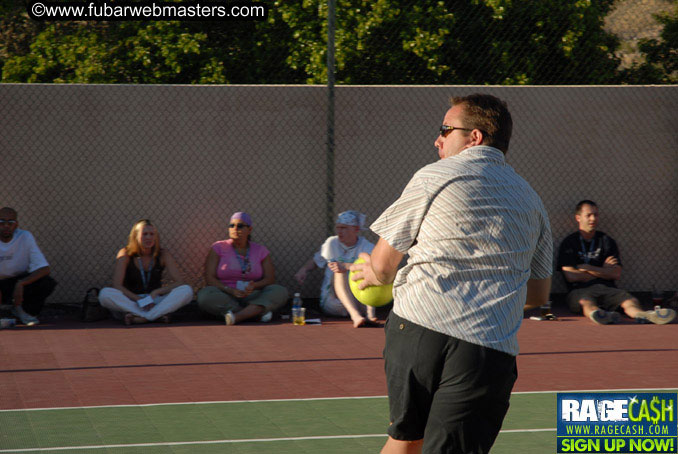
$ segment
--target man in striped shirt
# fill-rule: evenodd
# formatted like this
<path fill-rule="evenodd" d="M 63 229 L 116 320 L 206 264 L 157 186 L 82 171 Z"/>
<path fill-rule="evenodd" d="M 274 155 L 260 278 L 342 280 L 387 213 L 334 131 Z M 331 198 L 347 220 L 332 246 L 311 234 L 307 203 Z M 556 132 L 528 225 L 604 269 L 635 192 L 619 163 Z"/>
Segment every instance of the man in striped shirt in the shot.
<path fill-rule="evenodd" d="M 452 99 L 435 144 L 440 160 L 417 171 L 400 196 L 370 227 L 380 237 L 371 255 L 361 254 L 366 264 L 352 266 L 361 287 L 394 282 L 394 306 L 386 327 L 385 359 L 390 411 L 389 438 L 381 453 L 487 453 L 494 442 L 508 408 L 510 394 L 517 375 L 515 358 L 518 353 L 517 332 L 522 321 L 524 308 L 540 306 L 548 301 L 552 270 L 552 241 L 548 217 L 539 196 L 505 161 L 512 130 L 512 119 L 505 103 L 491 95 L 476 94 Z M 397 269 L 405 254 L 410 256 L 402 269 Z"/>

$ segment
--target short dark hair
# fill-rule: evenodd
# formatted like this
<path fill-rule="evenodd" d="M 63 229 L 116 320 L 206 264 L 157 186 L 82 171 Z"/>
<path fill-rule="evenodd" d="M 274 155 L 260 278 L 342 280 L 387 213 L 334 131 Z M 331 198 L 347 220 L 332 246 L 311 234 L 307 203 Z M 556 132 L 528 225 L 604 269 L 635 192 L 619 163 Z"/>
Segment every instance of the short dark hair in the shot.
<path fill-rule="evenodd" d="M 593 207 L 597 207 L 597 205 L 594 201 L 586 199 L 577 203 L 575 211 L 575 214 L 580 214 L 584 205 L 589 205 Z"/>
<path fill-rule="evenodd" d="M 483 132 L 484 138 L 483 143 L 497 148 L 506 154 L 508 150 L 512 132 L 512 118 L 507 106 L 506 102 L 494 96 L 486 94 L 476 93 L 462 97 L 452 97 L 450 100 L 452 106 L 457 105 L 465 106 L 464 127 L 478 129 Z"/>
<path fill-rule="evenodd" d="M 16 219 L 18 216 L 18 214 L 16 210 L 10 207 L 6 206 L 1 208 L 0 207 L 0 212 L 9 213 L 7 214 L 13 215 Z"/>

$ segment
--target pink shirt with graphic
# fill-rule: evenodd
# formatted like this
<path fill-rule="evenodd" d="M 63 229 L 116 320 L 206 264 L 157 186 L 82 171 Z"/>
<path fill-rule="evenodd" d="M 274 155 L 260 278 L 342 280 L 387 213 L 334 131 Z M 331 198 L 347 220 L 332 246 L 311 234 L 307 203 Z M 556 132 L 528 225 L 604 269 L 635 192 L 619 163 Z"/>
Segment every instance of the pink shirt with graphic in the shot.
<path fill-rule="evenodd" d="M 211 246 L 219 257 L 219 262 L 217 266 L 217 278 L 226 286 L 235 288 L 237 281 L 256 281 L 262 279 L 263 273 L 262 262 L 269 254 L 268 250 L 265 246 L 250 241 L 249 246 L 249 259 L 242 255 L 239 260 L 236 252 L 232 245 L 233 240 L 231 239 L 216 242 Z M 245 272 L 243 275 L 243 265 L 245 265 Z"/>

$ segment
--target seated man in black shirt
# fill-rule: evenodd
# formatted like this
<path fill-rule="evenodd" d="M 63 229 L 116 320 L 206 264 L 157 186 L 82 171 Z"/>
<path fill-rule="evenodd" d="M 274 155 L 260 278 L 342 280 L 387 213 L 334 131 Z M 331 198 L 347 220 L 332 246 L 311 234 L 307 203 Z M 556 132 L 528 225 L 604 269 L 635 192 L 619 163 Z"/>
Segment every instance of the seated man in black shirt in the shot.
<path fill-rule="evenodd" d="M 579 230 L 564 239 L 559 249 L 557 267 L 563 274 L 568 286 L 567 304 L 572 312 L 584 314 L 597 324 L 617 323 L 621 317 L 617 310 L 620 306 L 628 316 L 640 323 L 667 324 L 676 317 L 676 312 L 670 308 L 650 311 L 643 311 L 637 299 L 627 292 L 616 287 L 615 281 L 621 277 L 622 267 L 618 248 L 616 242 L 606 234 L 596 230 L 598 222 L 598 208 L 594 201 L 584 200 L 577 204 L 575 215 Z"/>

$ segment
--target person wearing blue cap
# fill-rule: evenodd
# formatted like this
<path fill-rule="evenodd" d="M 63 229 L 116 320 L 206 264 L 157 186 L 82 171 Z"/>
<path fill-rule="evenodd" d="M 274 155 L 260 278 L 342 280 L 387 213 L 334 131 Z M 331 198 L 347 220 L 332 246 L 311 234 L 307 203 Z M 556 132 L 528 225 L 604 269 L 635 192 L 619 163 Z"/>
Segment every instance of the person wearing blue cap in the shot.
<path fill-rule="evenodd" d="M 361 252 L 370 253 L 375 245 L 358 234 L 364 228 L 365 214 L 355 211 L 346 211 L 339 214 L 334 227 L 337 234 L 326 239 L 319 251 L 301 267 L 294 277 L 299 284 L 303 284 L 309 271 L 318 268 L 324 269 L 324 277 L 321 287 L 320 307 L 325 314 L 338 317 L 350 317 L 355 327 L 362 327 L 381 326 L 377 320 L 375 307 L 366 306 L 356 300 L 349 288 L 348 281 L 348 268 L 358 257 Z"/>

